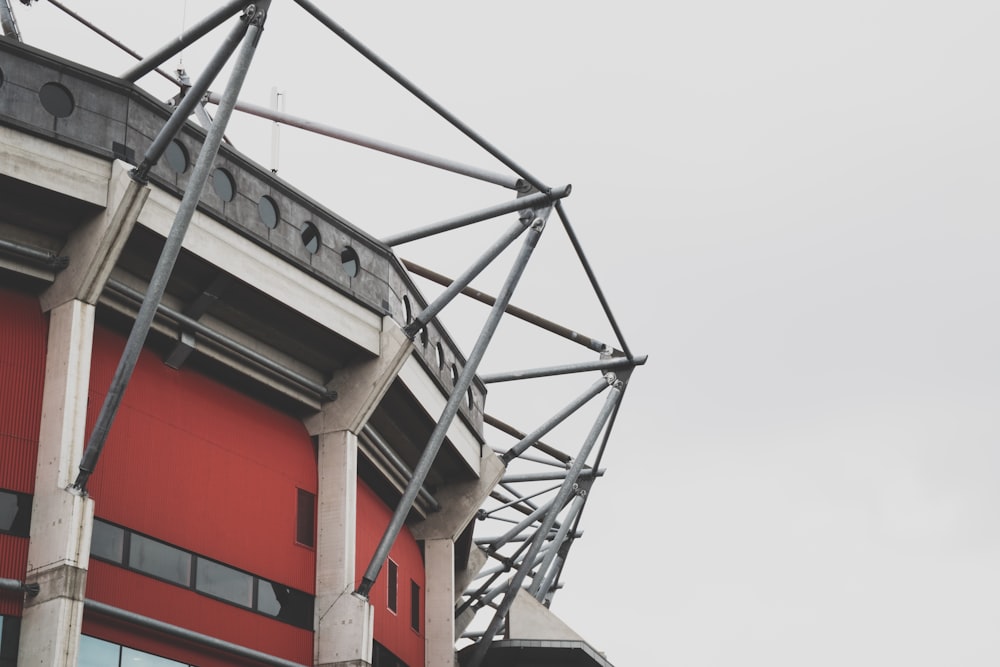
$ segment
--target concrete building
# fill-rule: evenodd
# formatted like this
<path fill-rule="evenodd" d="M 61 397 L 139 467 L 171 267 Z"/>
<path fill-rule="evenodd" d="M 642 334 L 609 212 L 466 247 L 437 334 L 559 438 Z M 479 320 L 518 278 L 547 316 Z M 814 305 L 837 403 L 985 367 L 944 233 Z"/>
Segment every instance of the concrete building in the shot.
<path fill-rule="evenodd" d="M 610 395 L 584 451 L 569 457 L 539 441 L 546 428 L 525 435 L 486 413 L 487 381 L 476 369 L 481 349 L 460 351 L 389 242 L 374 238 L 228 146 L 214 147 L 225 125 L 222 112 L 207 132 L 135 84 L 138 75 L 112 77 L 23 44 L 9 32 L 0 42 L 0 667 L 100 665 L 312 665 L 316 666 L 595 665 L 611 664 L 547 608 L 599 466 L 588 464 L 633 367 L 644 359 L 594 344 L 595 361 L 551 372 L 597 372 L 598 383 L 585 396 Z M 559 490 L 542 506 L 520 493 L 506 466 L 530 448 L 555 458 Z M 499 212 L 519 213 L 523 236 L 538 232 L 563 191 L 538 190 L 515 178 L 519 200 Z M 478 526 L 501 511 L 520 513 L 524 523 L 500 538 L 479 538 Z M 486 424 L 516 434 L 518 444 L 505 450 L 489 441 Z M 250 43 L 255 18 L 251 10 L 232 20 L 243 26 L 232 46 Z M 495 616 L 488 628 L 461 640 L 479 609 Z M 173 266 L 161 272 L 179 221 L 186 217 Z M 135 339 L 146 312 L 148 332 Z M 178 131 L 164 131 L 179 114 Z M 511 315 L 502 302 L 496 317 Z"/>

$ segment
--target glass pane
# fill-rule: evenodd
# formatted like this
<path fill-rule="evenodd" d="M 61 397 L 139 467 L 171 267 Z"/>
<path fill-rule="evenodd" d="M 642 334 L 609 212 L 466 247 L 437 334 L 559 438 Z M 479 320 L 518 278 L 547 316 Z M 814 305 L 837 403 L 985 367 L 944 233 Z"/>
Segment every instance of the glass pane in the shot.
<path fill-rule="evenodd" d="M 313 597 L 307 594 L 273 582 L 259 579 L 257 609 L 262 612 L 293 625 L 306 629 L 311 630 L 313 626 Z"/>
<path fill-rule="evenodd" d="M 186 667 L 185 663 L 178 662 L 161 657 L 139 651 L 126 647 L 122 647 L 122 652 L 121 667 Z"/>
<path fill-rule="evenodd" d="M 171 546 L 156 541 L 137 534 L 132 534 L 128 566 L 154 576 L 186 586 L 190 586 L 191 554 Z"/>
<path fill-rule="evenodd" d="M 77 667 L 119 667 L 120 646 L 116 644 L 85 635 L 81 639 Z"/>
<path fill-rule="evenodd" d="M 196 589 L 200 591 L 246 607 L 252 607 L 253 578 L 248 574 L 210 560 L 199 558 L 197 563 L 196 582 Z"/>
<path fill-rule="evenodd" d="M 32 497 L 30 495 L 6 491 L 0 491 L 0 531 L 26 537 L 29 533 Z"/>
<path fill-rule="evenodd" d="M 415 582 L 411 581 L 411 627 L 418 632 L 420 631 L 420 587 Z"/>
<path fill-rule="evenodd" d="M 388 560 L 387 567 L 387 608 L 393 612 L 397 612 L 397 600 L 398 584 L 397 580 L 398 574 L 398 568 L 396 563 L 392 560 Z"/>
<path fill-rule="evenodd" d="M 314 546 L 315 542 L 314 538 L 315 510 L 315 495 L 301 489 L 297 489 L 297 508 L 296 541 L 301 544 L 308 546 Z"/>
<path fill-rule="evenodd" d="M 91 548 L 91 555 L 96 557 L 110 560 L 120 564 L 123 559 L 124 529 L 112 525 L 100 520 L 94 520 Z"/>
<path fill-rule="evenodd" d="M 8 617 L 0 616 L 0 667 L 16 667 L 18 652 L 20 621 L 19 617 Z"/>

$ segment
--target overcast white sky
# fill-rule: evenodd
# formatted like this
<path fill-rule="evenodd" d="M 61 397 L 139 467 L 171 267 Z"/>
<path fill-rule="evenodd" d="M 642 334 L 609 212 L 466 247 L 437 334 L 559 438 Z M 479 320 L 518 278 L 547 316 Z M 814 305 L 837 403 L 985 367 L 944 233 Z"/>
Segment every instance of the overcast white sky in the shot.
<path fill-rule="evenodd" d="M 1000 354 L 998 180 L 1000 173 L 1000 4 L 986 1 L 852 0 L 841 2 L 516 2 L 322 3 L 346 28 L 549 185 L 573 183 L 567 208 L 633 351 L 651 356 L 634 375 L 600 481 L 553 609 L 618 665 L 749 666 L 994 666 L 1000 663 Z M 286 111 L 492 168 L 496 164 L 328 35 L 289 1 L 276 0 L 244 98 L 265 105 L 273 85 L 286 91 Z M 414 168 L 285 129 L 279 174 L 378 237 L 508 199 L 504 190 Z M 556 224 L 550 224 L 517 302 L 595 336 L 610 336 L 592 302 L 574 295 L 581 282 Z M 184 2 L 65 2 L 143 53 L 169 39 L 184 24 Z M 44 3 L 15 9 L 27 42 L 118 72 L 130 64 Z M 461 235 L 399 250 L 454 276 L 474 254 Z M 488 356 L 485 371 L 581 358 L 576 349 L 517 346 L 503 362 Z M 231 134 L 238 148 L 267 161 L 269 124 L 240 120 Z M 587 378 L 538 414 L 552 412 L 594 379 Z M 217 3 L 189 1 L 187 25 Z M 153 75 L 142 83 L 164 97 L 174 93 Z M 194 47 L 184 57 L 193 74 L 205 59 Z"/>

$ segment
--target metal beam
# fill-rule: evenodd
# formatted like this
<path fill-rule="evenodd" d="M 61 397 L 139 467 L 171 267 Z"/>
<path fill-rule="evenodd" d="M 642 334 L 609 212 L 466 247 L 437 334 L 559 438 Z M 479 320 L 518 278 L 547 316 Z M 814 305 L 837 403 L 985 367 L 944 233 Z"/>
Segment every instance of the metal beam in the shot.
<path fill-rule="evenodd" d="M 188 188 L 185 192 L 129 336 L 104 402 L 83 454 L 73 488 L 85 493 L 87 481 L 95 468 L 127 386 L 135 367 L 182 245 L 183 239 L 209 176 L 236 98 L 249 69 L 256 45 L 268 0 L 264 0 L 260 5 L 263 9 L 247 18 L 248 25 L 226 89 L 226 99 L 220 107 L 216 120 L 206 137 L 191 175 Z"/>
<path fill-rule="evenodd" d="M 598 370 L 614 370 L 633 367 L 645 364 L 648 356 L 642 356 L 631 359 L 624 357 L 614 357 L 597 361 L 585 362 L 501 373 L 480 375 L 480 379 L 485 384 L 543 377 L 547 377 Z"/>
<path fill-rule="evenodd" d="M 571 185 L 566 185 L 547 193 L 534 193 L 429 225 L 416 229 L 383 238 L 382 242 L 389 246 L 394 246 L 421 239 L 463 227 L 510 213 L 528 210 L 538 207 L 551 205 L 553 201 L 568 196 L 571 190 Z M 449 280 L 445 287 L 453 281 Z"/>
<path fill-rule="evenodd" d="M 447 171 L 516 190 L 519 185 L 519 179 L 515 176 L 501 174 L 374 138 L 255 104 L 239 101 L 235 104 L 237 110 L 282 124 L 324 136 Z M 221 99 L 219 95 L 210 91 L 205 95 L 205 102 L 216 104 Z"/>
<path fill-rule="evenodd" d="M 501 296 L 485 323 L 478 339 L 457 381 L 441 415 L 415 468 L 413 477 L 403 494 L 357 589 L 359 595 L 366 597 L 375 581 L 415 499 L 431 468 L 449 428 L 463 401 L 467 390 L 474 378 L 477 369 L 490 343 L 509 300 L 537 244 L 544 226 L 544 220 L 538 218 L 532 225 L 516 259 L 501 290 Z"/>

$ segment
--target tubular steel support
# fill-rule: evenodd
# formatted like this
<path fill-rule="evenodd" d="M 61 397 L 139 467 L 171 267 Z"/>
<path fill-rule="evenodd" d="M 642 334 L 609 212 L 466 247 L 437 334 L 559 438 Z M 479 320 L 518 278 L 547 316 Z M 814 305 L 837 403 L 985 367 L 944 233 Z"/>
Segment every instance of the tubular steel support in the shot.
<path fill-rule="evenodd" d="M 391 155 L 512 189 L 517 189 L 519 181 L 517 177 L 497 173 L 384 141 L 265 107 L 240 101 L 236 105 L 237 110 L 285 125 L 297 128 Z M 210 92 L 204 97 L 207 102 L 217 104 L 220 98 L 216 93 Z"/>
<path fill-rule="evenodd" d="M 596 295 L 599 300 L 607 318 L 614 331 L 622 350 L 629 359 L 633 356 L 626 343 L 617 322 L 612 313 L 609 305 L 587 258 L 564 209 L 560 202 L 556 200 L 555 208 L 566 232 Z"/>
<path fill-rule="evenodd" d="M 310 0 L 294 0 L 300 6 L 330 30 L 336 34 L 353 48 L 468 137 L 529 183 L 539 192 L 548 192 L 550 189 L 503 153 L 484 138 L 438 103 L 324 13 Z"/>
<path fill-rule="evenodd" d="M 543 436 L 554 428 L 592 399 L 609 387 L 609 383 L 605 377 L 596 382 L 589 388 L 574 400 L 511 448 L 500 457 L 505 466 L 522 454 Z"/>
<path fill-rule="evenodd" d="M 356 592 L 363 597 L 367 597 L 418 493 L 420 487 L 426 479 L 453 419 L 456 415 L 503 314 L 504 308 L 509 301 L 518 282 L 537 244 L 544 226 L 544 220 L 537 218 L 528 234 L 501 290 L 501 296 L 485 322 L 479 337 L 457 381 L 441 415 L 416 465 L 412 479 L 403 494 L 358 587 Z"/>
<path fill-rule="evenodd" d="M 97 463 L 126 388 L 133 372 L 182 245 L 184 237 L 210 173 L 235 101 L 248 71 L 255 50 L 264 16 L 263 10 L 251 18 L 226 89 L 226 95 L 215 120 L 204 141 L 189 182 L 151 279 L 100 412 L 83 454 L 73 488 L 85 493 L 87 482 Z M 266 10 L 266 0 L 258 5 Z"/>
<path fill-rule="evenodd" d="M 397 469 L 403 480 L 408 482 L 412 477 L 413 472 L 409 467 L 396 453 L 388 443 L 369 425 L 365 424 L 363 431 L 376 447 Z M 430 507 L 432 511 L 440 511 L 440 505 L 430 492 L 422 485 L 421 485 L 419 494 Z"/>
<path fill-rule="evenodd" d="M 572 188 L 569 184 L 547 193 L 535 193 L 499 204 L 429 225 L 425 227 L 394 235 L 381 240 L 388 246 L 394 246 L 417 240 L 456 229 L 506 214 L 542 206 L 549 206 L 554 201 L 569 195 Z"/>
<path fill-rule="evenodd" d="M 242 16 L 239 24 L 232 29 L 204 70 L 180 101 L 167 121 L 147 150 L 141 162 L 132 172 L 132 177 L 141 182 L 146 182 L 148 173 L 157 163 L 171 141 L 200 102 L 200 97 L 216 77 L 240 43 L 247 31 L 251 14 L 247 13 Z M 206 128 L 210 132 L 211 128 Z"/>
<path fill-rule="evenodd" d="M 454 299 L 462 288 L 466 286 L 477 276 L 512 243 L 527 229 L 526 225 L 520 222 L 514 225 L 502 235 L 450 286 L 446 289 L 430 304 L 414 317 L 412 321 L 404 327 L 404 333 L 412 339 L 422 329 L 449 303 Z"/>
<path fill-rule="evenodd" d="M 552 584 L 555 574 L 555 570 L 552 565 L 576 517 L 582 509 L 587 491 L 582 488 L 572 502 L 569 510 L 553 541 L 553 547 L 547 553 L 536 573 L 528 590 L 534 597 L 540 601 L 544 598 Z"/>
<path fill-rule="evenodd" d="M 510 580 L 505 597 L 499 606 L 482 638 L 476 644 L 469 661 L 464 667 L 480 667 L 493 639 L 507 615 L 515 597 L 530 569 L 525 564 L 534 562 L 545 543 L 544 537 L 549 533 L 555 521 L 558 509 L 565 505 L 574 490 L 574 486 L 588 456 L 621 396 L 622 386 L 621 381 L 615 381 L 611 391 L 561 488 L 557 497 L 553 502 L 554 509 L 546 516 L 532 541 L 521 566 Z"/>
<path fill-rule="evenodd" d="M 8 37 L 18 42 L 23 42 L 22 37 L 10 4 L 10 0 L 0 0 L 0 32 L 4 36 Z"/>
<path fill-rule="evenodd" d="M 506 312 L 510 315 L 583 346 L 595 352 L 603 353 L 607 347 L 603 342 L 575 331 L 534 314 L 517 306 L 509 305 Z M 402 260 L 407 269 L 413 273 L 446 287 L 452 283 L 451 279 L 412 262 L 406 260 Z M 470 288 L 462 289 L 462 294 L 488 305 L 492 306 L 495 302 L 495 298 L 489 295 Z"/>
<path fill-rule="evenodd" d="M 0 578 L 0 591 L 6 591 L 25 594 L 29 597 L 34 597 L 38 595 L 40 591 L 40 587 L 36 582 L 31 584 L 14 579 Z"/>
<path fill-rule="evenodd" d="M 159 632 L 179 639 L 196 643 L 248 660 L 275 667 L 306 667 L 301 664 L 190 630 L 103 603 L 88 599 L 84 601 L 84 610 Z"/>
<path fill-rule="evenodd" d="M 536 522 L 545 514 L 554 509 L 555 513 L 561 511 L 562 507 L 555 507 L 556 498 L 539 507 L 528 515 L 511 529 L 490 544 L 488 551 L 495 552 Z"/>
<path fill-rule="evenodd" d="M 647 355 L 632 359 L 617 357 L 590 362 L 586 362 L 534 369 L 481 375 L 480 379 L 485 384 L 568 374 L 598 370 L 613 370 L 633 367 L 639 365 L 643 365 L 647 359 Z"/>
<path fill-rule="evenodd" d="M 560 480 L 565 477 L 565 473 L 554 472 L 552 473 L 535 473 L 513 474 L 505 474 L 501 480 L 501 483 L 516 483 L 541 481 Z M 580 478 L 584 479 L 603 476 L 606 470 L 602 468 L 596 471 L 596 473 L 592 470 L 585 470 L 581 472 Z"/>
<path fill-rule="evenodd" d="M 139 62 L 121 75 L 122 79 L 133 82 L 162 64 L 167 60 L 178 53 L 186 47 L 196 41 L 234 15 L 238 10 L 253 5 L 244 0 L 231 0 L 172 41 L 162 47 Z M 267 2 L 256 2 L 258 7 L 267 4 Z M 201 96 L 204 91 L 198 93 L 197 97 Z"/>

